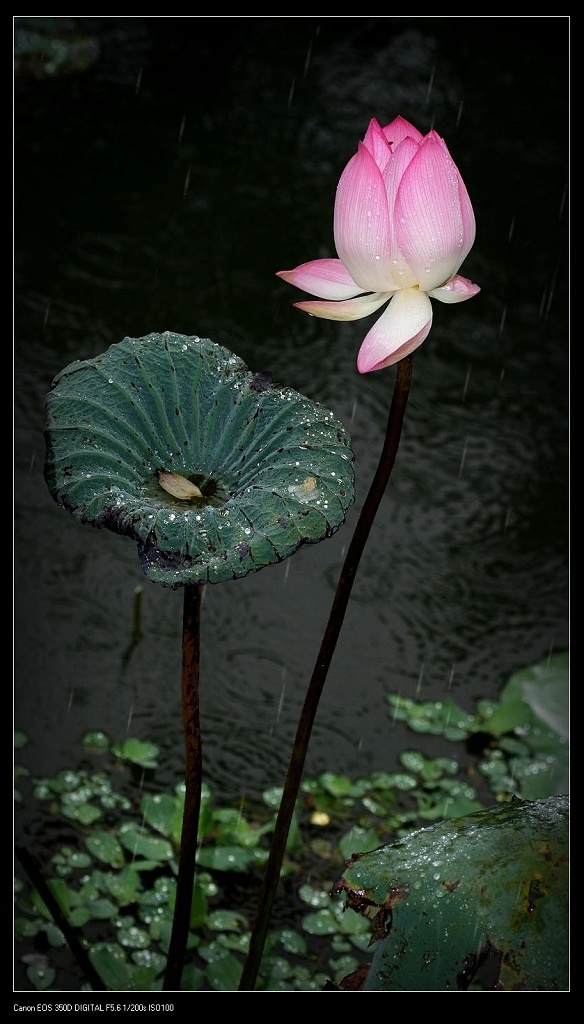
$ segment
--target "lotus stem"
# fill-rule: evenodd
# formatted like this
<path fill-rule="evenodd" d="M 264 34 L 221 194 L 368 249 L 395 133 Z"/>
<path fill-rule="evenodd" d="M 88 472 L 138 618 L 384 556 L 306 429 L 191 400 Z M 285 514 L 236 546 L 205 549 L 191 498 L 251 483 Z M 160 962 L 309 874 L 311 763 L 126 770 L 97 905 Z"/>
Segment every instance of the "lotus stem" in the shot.
<path fill-rule="evenodd" d="M 56 925 L 61 931 L 69 947 L 79 966 L 84 973 L 93 991 L 107 991 L 107 987 L 92 963 L 88 953 L 78 932 L 70 923 L 66 915 L 45 879 L 36 860 L 24 847 L 17 845 L 15 850 L 34 887 L 50 912 Z"/>
<path fill-rule="evenodd" d="M 199 686 L 200 664 L 200 619 L 203 584 L 187 584 L 184 588 L 182 652 L 182 708 L 186 758 L 185 795 L 174 914 L 166 968 L 163 983 L 163 991 L 180 990 L 181 979 L 188 939 L 196 863 L 202 780 L 202 748 L 201 744 Z"/>
<path fill-rule="evenodd" d="M 248 953 L 239 985 L 239 990 L 254 990 L 261 962 L 289 832 L 298 794 L 311 733 L 319 702 L 344 618 L 356 572 L 377 511 L 391 475 L 400 441 L 404 417 L 411 384 L 413 356 L 409 355 L 397 363 L 394 390 L 388 418 L 385 440 L 376 471 L 356 525 L 339 578 L 328 621 L 301 712 L 267 861 Z"/>

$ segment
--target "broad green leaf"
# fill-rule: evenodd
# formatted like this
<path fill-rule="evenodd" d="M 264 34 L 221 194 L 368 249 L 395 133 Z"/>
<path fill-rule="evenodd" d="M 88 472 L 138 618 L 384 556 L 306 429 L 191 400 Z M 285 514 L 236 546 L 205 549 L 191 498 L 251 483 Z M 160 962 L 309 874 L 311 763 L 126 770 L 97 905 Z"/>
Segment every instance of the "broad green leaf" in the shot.
<path fill-rule="evenodd" d="M 88 918 L 95 920 L 107 920 L 113 918 L 119 912 L 119 908 L 110 900 L 104 898 L 88 903 L 86 907 Z"/>
<path fill-rule="evenodd" d="M 528 668 L 523 669 L 511 676 L 501 693 L 501 702 L 504 704 L 510 701 L 521 700 L 530 707 L 536 719 L 554 732 L 563 740 L 567 740 L 569 735 L 569 652 L 562 652 Z"/>
<path fill-rule="evenodd" d="M 354 909 L 374 920 L 375 951 L 365 988 L 370 991 L 521 990 L 565 991 L 568 987 L 569 943 L 568 888 L 568 798 L 555 797 L 539 801 L 516 801 L 416 831 L 394 843 L 352 860 L 336 885 Z"/>
<path fill-rule="evenodd" d="M 377 832 L 373 829 L 367 829 L 357 826 L 353 826 L 341 839 L 339 843 L 339 850 L 343 858 L 347 860 L 357 853 L 367 852 L 373 850 L 380 845 L 380 838 Z"/>
<path fill-rule="evenodd" d="M 45 479 L 53 499 L 80 520 L 136 540 L 142 571 L 152 581 L 174 588 L 196 582 L 216 583 L 241 577 L 287 558 L 303 544 L 320 542 L 337 531 L 354 499 L 353 455 L 348 434 L 332 412 L 290 388 L 263 382 L 237 355 L 208 339 L 168 332 L 124 339 L 93 359 L 71 362 L 54 380 L 47 400 Z M 172 494 L 160 484 L 160 473 L 164 482 L 173 481 Z"/>
<path fill-rule="evenodd" d="M 35 966 L 29 966 L 26 972 L 28 979 L 34 986 L 37 991 L 44 991 L 52 987 L 56 977 L 56 971 L 51 967 L 40 968 Z"/>
<path fill-rule="evenodd" d="M 172 838 L 174 818 L 176 809 L 176 800 L 167 794 L 161 793 L 162 794 L 148 795 L 143 797 L 140 804 L 145 823 L 149 825 L 157 831 L 162 833 L 166 838 Z"/>
<path fill-rule="evenodd" d="M 114 898 L 120 907 L 136 902 L 138 898 L 141 888 L 141 882 L 139 873 L 133 867 L 127 866 L 121 871 L 115 874 L 111 873 L 105 873 L 105 880 L 108 891 Z"/>
<path fill-rule="evenodd" d="M 85 839 L 85 843 L 90 853 L 100 861 L 109 865 L 114 868 L 122 868 L 125 863 L 124 853 L 120 844 L 112 833 L 101 831 L 95 831 Z"/>
<path fill-rule="evenodd" d="M 102 943 L 95 943 L 89 950 L 89 954 L 92 964 L 106 986 L 111 992 L 131 990 L 130 977 L 130 970 L 124 950 L 120 945 L 113 943 Z"/>
<path fill-rule="evenodd" d="M 173 859 L 173 850 L 171 844 L 165 839 L 150 835 L 145 830 L 131 822 L 129 822 L 121 826 L 119 833 L 120 842 L 125 849 L 129 851 L 132 857 L 138 857 L 161 862 Z"/>
<path fill-rule="evenodd" d="M 141 767 L 152 769 L 157 767 L 157 759 L 159 752 L 159 747 L 155 744 L 130 738 L 122 743 L 114 743 L 111 748 L 115 756 L 128 761 Z"/>
<path fill-rule="evenodd" d="M 210 929 L 216 931 L 240 931 L 247 927 L 247 920 L 241 913 L 229 910 L 217 910 L 208 915 L 207 924 Z"/>
<path fill-rule="evenodd" d="M 215 870 L 244 872 L 248 870 L 253 857 L 253 852 L 238 846 L 215 847 L 207 846 L 201 848 L 197 854 L 197 862 L 200 866 Z"/>

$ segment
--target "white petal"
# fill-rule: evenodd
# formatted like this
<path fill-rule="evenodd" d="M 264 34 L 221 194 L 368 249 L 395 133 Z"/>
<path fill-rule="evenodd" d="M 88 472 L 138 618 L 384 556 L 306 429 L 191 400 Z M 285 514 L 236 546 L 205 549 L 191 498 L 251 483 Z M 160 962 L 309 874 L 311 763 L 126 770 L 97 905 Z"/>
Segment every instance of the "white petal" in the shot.
<path fill-rule="evenodd" d="M 417 288 L 397 291 L 393 296 L 388 307 L 376 322 L 363 341 L 358 355 L 357 364 L 359 372 L 363 373 L 384 368 L 393 364 L 412 352 L 425 340 L 431 328 L 433 315 L 430 299 L 426 293 Z"/>
<path fill-rule="evenodd" d="M 307 262 L 289 271 L 280 271 L 276 275 L 287 282 L 310 294 L 326 300 L 339 300 L 351 298 L 363 291 L 354 281 L 340 260 L 327 258 Z"/>
<path fill-rule="evenodd" d="M 294 303 L 295 307 L 316 317 L 330 320 L 345 321 L 360 319 L 371 314 L 381 307 L 390 297 L 390 293 L 373 293 L 342 301 L 303 301 Z"/>
<path fill-rule="evenodd" d="M 469 280 L 459 275 L 455 275 L 451 280 L 441 287 L 431 290 L 428 294 L 433 298 L 444 303 L 455 303 L 467 300 L 480 292 L 480 287 Z"/>

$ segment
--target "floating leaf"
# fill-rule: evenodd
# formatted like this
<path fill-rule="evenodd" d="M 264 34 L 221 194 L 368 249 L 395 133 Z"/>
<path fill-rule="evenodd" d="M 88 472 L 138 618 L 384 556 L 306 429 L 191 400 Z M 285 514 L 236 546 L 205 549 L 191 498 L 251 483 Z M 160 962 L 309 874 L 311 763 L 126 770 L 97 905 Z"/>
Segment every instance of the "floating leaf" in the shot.
<path fill-rule="evenodd" d="M 33 965 L 28 967 L 26 972 L 28 980 L 33 984 L 36 990 L 47 990 L 53 985 L 56 975 L 56 971 L 50 967 L 45 967 L 41 968 Z"/>
<path fill-rule="evenodd" d="M 209 340 L 166 332 L 120 342 L 96 358 L 72 363 L 55 378 L 47 400 L 45 479 L 54 500 L 81 521 L 135 539 L 143 572 L 152 581 L 174 588 L 197 582 L 218 582 L 240 577 L 288 557 L 303 544 L 319 542 L 338 530 L 353 499 L 353 455 L 346 430 L 330 411 L 290 388 L 267 384 L 258 389 L 255 376 L 237 355 Z"/>
<path fill-rule="evenodd" d="M 569 652 L 562 652 L 530 667 L 521 670 L 512 675 L 501 692 L 501 703 L 521 701 L 528 705 L 536 719 L 558 735 L 562 740 L 567 740 L 569 735 Z"/>
<path fill-rule="evenodd" d="M 132 857 L 140 857 L 159 862 L 171 860 L 173 856 L 172 846 L 164 839 L 151 836 L 143 829 L 131 822 L 128 822 L 120 827 L 119 836 L 121 844 L 131 853 Z"/>
<path fill-rule="evenodd" d="M 177 800 L 169 795 L 164 793 L 160 794 L 147 795 L 142 798 L 140 806 L 146 823 L 168 838 L 172 838 L 173 834 L 173 827 L 176 811 Z"/>
<path fill-rule="evenodd" d="M 568 893 L 568 826 L 569 804 L 566 796 L 531 802 L 519 800 L 416 831 L 394 843 L 353 859 L 334 889 L 345 894 L 351 907 L 374 921 L 373 939 L 378 939 L 365 990 L 425 991 L 462 990 L 566 990 L 568 982 L 569 946 Z"/>
<path fill-rule="evenodd" d="M 89 949 L 89 955 L 92 963 L 108 990 L 113 992 L 130 990 L 130 971 L 124 950 L 120 945 L 111 943 L 96 943 Z"/>
<path fill-rule="evenodd" d="M 207 920 L 207 924 L 210 929 L 216 931 L 240 931 L 247 926 L 247 920 L 242 914 L 236 911 L 226 910 L 217 910 L 210 914 Z"/>
<path fill-rule="evenodd" d="M 213 954 L 209 959 L 206 973 L 209 983 L 214 990 L 219 991 L 237 991 L 242 971 L 242 963 L 226 950 L 218 950 L 214 950 Z"/>
<path fill-rule="evenodd" d="M 244 872 L 249 870 L 253 854 L 246 849 L 236 846 L 223 846 L 219 847 L 202 847 L 197 854 L 197 862 L 200 866 L 221 871 L 233 871 Z"/>
<path fill-rule="evenodd" d="M 348 859 L 356 854 L 371 851 L 380 845 L 380 841 L 378 833 L 373 829 L 368 829 L 358 826 L 354 826 L 339 840 L 339 850 L 344 859 Z"/>
<path fill-rule="evenodd" d="M 110 741 L 107 735 L 103 731 L 87 731 L 82 738 L 82 743 L 85 748 L 97 750 L 107 750 L 110 745 Z"/>
<path fill-rule="evenodd" d="M 159 751 L 159 747 L 155 744 L 131 738 L 121 743 L 113 743 L 111 749 L 115 756 L 130 762 L 144 768 L 157 768 L 157 758 Z"/>
<path fill-rule="evenodd" d="M 120 869 L 124 866 L 125 860 L 122 848 L 113 834 L 103 831 L 95 831 L 84 840 L 90 853 L 100 861 L 109 865 L 114 868 Z"/>
<path fill-rule="evenodd" d="M 304 916 L 302 923 L 304 930 L 310 934 L 322 936 L 334 934 L 338 929 L 338 924 L 330 909 L 325 908 Z"/>

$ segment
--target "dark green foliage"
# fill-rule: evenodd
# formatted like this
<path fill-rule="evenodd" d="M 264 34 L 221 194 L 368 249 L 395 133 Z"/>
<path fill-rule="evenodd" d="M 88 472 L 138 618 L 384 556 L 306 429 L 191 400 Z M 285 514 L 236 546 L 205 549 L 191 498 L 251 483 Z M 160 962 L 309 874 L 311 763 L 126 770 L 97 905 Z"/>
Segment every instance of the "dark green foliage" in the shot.
<path fill-rule="evenodd" d="M 482 843 L 489 843 L 483 881 L 488 884 L 489 940 L 493 949 L 484 940 L 483 905 L 473 911 L 484 962 L 494 966 L 514 897 L 521 908 L 529 896 L 535 909 L 528 922 L 551 934 L 555 957 L 535 956 L 528 942 L 523 956 L 499 961 L 505 985 L 513 978 L 533 987 L 563 987 L 567 965 L 567 933 L 565 843 L 567 798 L 545 805 L 554 810 L 549 848 L 553 858 L 540 864 L 539 817 L 518 817 L 536 778 L 540 800 L 558 796 L 556 771 L 541 771 L 542 736 L 551 765 L 566 758 L 564 733 L 568 702 L 567 656 L 559 655 L 544 664 L 515 674 L 503 690 L 501 702 L 482 703 L 475 716 L 438 702 L 428 705 L 389 698 L 413 730 L 423 720 L 440 736 L 457 723 L 456 756 L 429 757 L 415 749 L 401 752 L 399 769 L 355 780 L 328 771 L 303 781 L 289 840 L 282 878 L 289 900 L 284 919 L 275 921 L 266 946 L 258 987 L 267 990 L 321 990 L 325 985 L 345 988 L 363 986 L 372 956 L 376 965 L 367 985 L 402 990 L 417 976 L 418 945 L 448 930 L 453 941 L 433 953 L 423 986 L 448 979 L 448 987 L 483 987 L 479 959 L 466 961 L 468 928 L 455 894 L 450 903 L 461 928 L 439 919 L 453 870 L 462 863 L 460 896 L 476 897 L 472 872 L 480 863 Z M 31 779 L 25 767 L 17 765 L 17 809 L 38 800 L 40 818 L 60 821 L 71 833 L 43 865 L 44 876 L 72 924 L 86 937 L 92 962 L 107 988 L 131 991 L 160 988 L 171 929 L 184 798 L 184 785 L 163 793 L 155 785 L 158 751 L 155 745 L 131 738 L 120 744 L 95 731 L 83 738 L 85 767 L 58 772 L 53 778 Z M 250 936 L 250 908 L 254 903 L 282 790 L 266 790 L 261 806 L 216 807 L 210 788 L 203 783 L 197 874 L 191 909 L 189 947 L 181 987 L 193 990 L 236 990 Z M 34 989 L 63 988 L 65 938 L 28 878 L 17 879 L 15 934 L 28 985 Z M 425 899 L 422 912 L 415 902 L 393 906 L 395 929 L 386 938 L 392 958 L 392 937 L 402 936 L 412 954 L 397 972 L 391 958 L 389 976 L 376 969 L 386 937 L 378 928 L 389 923 L 387 914 L 372 924 L 387 896 L 387 872 L 399 871 L 406 864 L 413 895 Z M 347 887 L 364 888 L 352 872 L 375 864 L 381 872 L 381 896 L 347 907 Z M 528 854 L 528 880 L 515 876 L 500 892 L 493 887 L 491 865 L 499 863 L 508 846 L 519 871 L 523 847 Z M 522 723 L 517 719 L 515 688 L 519 681 L 525 701 Z M 331 895 L 346 862 L 353 861 L 339 894 Z M 478 751 L 461 756 L 460 746 L 481 739 Z M 557 733 L 544 724 L 553 705 Z M 27 739 L 19 732 L 15 740 L 22 759 Z M 417 849 L 424 863 L 413 880 Z M 427 858 L 438 861 L 429 872 Z"/>
<path fill-rule="evenodd" d="M 377 941 L 364 989 L 368 991 L 527 990 L 566 991 L 569 985 L 568 870 L 568 797 L 552 797 L 534 802 L 519 800 L 419 830 L 400 840 L 353 859 L 337 884 L 352 906 L 374 920 L 374 936 Z"/>
<path fill-rule="evenodd" d="M 122 340 L 94 359 L 72 363 L 56 377 L 46 402 L 47 410 L 45 478 L 53 499 L 79 520 L 136 540 L 142 569 L 149 580 L 175 588 L 193 583 L 214 583 L 238 578 L 288 557 L 304 544 L 319 542 L 337 531 L 354 499 L 353 458 L 348 433 L 330 411 L 289 388 L 271 384 L 258 390 L 255 376 L 237 355 L 210 340 L 168 333 Z M 197 488 L 199 496 L 183 499 L 161 487 L 159 473 L 174 474 Z"/>

